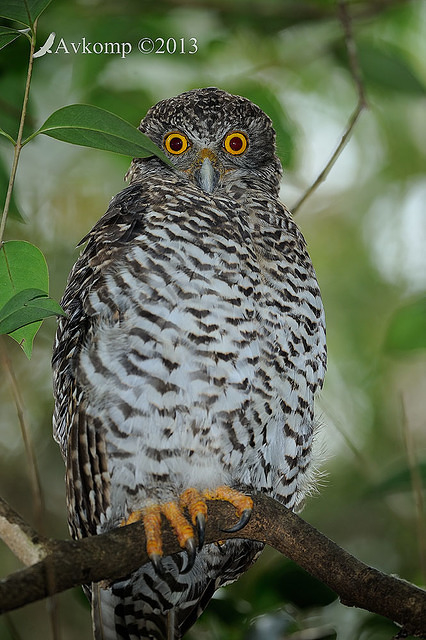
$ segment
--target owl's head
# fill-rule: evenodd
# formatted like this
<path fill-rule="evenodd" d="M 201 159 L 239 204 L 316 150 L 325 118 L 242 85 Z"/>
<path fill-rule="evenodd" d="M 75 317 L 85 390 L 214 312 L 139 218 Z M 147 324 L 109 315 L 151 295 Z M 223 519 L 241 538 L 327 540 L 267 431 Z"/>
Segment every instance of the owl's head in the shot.
<path fill-rule="evenodd" d="M 207 193 L 212 193 L 232 184 L 238 184 L 246 188 L 261 186 L 270 192 L 277 193 L 282 170 L 280 162 L 276 155 L 275 134 L 270 118 L 257 106 L 247 99 L 213 87 L 192 90 L 162 101 L 153 106 L 142 121 L 139 128 L 160 147 L 169 158 L 176 169 L 185 173 L 190 180 Z"/>

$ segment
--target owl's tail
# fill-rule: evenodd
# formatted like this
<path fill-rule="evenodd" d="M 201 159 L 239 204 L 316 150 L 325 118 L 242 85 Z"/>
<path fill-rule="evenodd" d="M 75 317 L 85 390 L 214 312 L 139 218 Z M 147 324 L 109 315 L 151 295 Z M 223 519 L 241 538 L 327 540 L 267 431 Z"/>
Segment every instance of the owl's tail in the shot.
<path fill-rule="evenodd" d="M 115 613 L 116 599 L 113 595 L 110 589 L 103 589 L 95 582 L 92 586 L 92 623 L 94 640 L 117 640 L 119 637 L 116 630 L 115 617 Z"/>
<path fill-rule="evenodd" d="M 92 584 L 92 623 L 94 640 L 178 640 L 182 637 L 176 627 L 175 610 L 171 609 L 166 616 L 149 616 L 145 618 L 141 617 L 141 611 L 136 609 L 134 601 L 131 597 L 123 598 L 115 594 L 111 588 L 101 588 L 99 584 Z"/>

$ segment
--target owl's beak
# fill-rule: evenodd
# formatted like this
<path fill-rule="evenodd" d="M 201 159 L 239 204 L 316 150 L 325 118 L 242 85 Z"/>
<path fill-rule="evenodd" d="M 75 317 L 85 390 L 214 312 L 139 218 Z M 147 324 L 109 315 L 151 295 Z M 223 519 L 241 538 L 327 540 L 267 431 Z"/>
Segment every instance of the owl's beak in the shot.
<path fill-rule="evenodd" d="M 194 178 L 196 183 L 201 189 L 207 193 L 212 193 L 217 186 L 220 176 L 220 172 L 217 167 L 218 161 L 216 155 L 208 149 L 203 149 L 198 157 L 197 167 L 194 172 Z"/>

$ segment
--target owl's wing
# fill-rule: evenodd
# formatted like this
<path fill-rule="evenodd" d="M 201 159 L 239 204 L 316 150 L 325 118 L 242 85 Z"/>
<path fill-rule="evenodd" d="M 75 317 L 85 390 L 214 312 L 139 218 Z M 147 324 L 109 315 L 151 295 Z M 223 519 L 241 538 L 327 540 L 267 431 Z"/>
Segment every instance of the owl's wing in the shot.
<path fill-rule="evenodd" d="M 75 538 L 95 533 L 109 502 L 109 478 L 107 468 L 106 451 L 102 430 L 95 424 L 96 420 L 86 414 L 86 401 L 84 392 L 79 384 L 78 366 L 80 353 L 95 334 L 100 320 L 91 308 L 89 295 L 93 289 L 102 290 L 102 280 L 107 270 L 119 257 L 129 239 L 140 231 L 143 224 L 143 213 L 146 205 L 141 185 L 135 184 L 126 188 L 112 200 L 107 211 L 80 244 L 87 241 L 87 245 L 71 271 L 61 304 L 67 315 L 59 319 L 52 359 L 55 406 L 53 420 L 53 434 L 60 446 L 67 468 L 67 496 L 70 529 Z"/>

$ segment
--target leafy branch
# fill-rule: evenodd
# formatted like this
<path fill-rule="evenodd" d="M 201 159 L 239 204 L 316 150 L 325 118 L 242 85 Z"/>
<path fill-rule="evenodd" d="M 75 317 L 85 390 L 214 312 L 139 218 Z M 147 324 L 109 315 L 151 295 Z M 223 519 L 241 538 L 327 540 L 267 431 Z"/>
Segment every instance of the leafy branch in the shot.
<path fill-rule="evenodd" d="M 37 20 L 35 20 L 31 32 L 29 61 L 25 88 L 22 108 L 18 132 L 16 142 L 14 142 L 14 153 L 9 182 L 3 211 L 0 224 L 0 248 L 2 244 L 10 204 L 17 171 L 19 158 L 22 147 L 22 140 L 25 120 L 27 109 L 33 66 L 33 56 L 35 48 L 36 36 L 36 30 Z M 9 140 L 14 140 L 8 136 Z"/>
<path fill-rule="evenodd" d="M 49 282 L 47 265 L 43 255 L 35 246 L 25 241 L 3 241 L 15 183 L 20 155 L 23 147 L 41 133 L 62 141 L 98 149 L 111 151 L 132 157 L 158 156 L 165 162 L 170 162 L 159 148 L 144 134 L 123 119 L 105 110 L 89 105 L 68 105 L 52 113 L 41 127 L 23 140 L 23 135 L 32 76 L 38 19 L 43 10 L 48 6 L 51 0 L 26 0 L 22 4 L 6 1 L 0 8 L 0 15 L 14 21 L 26 25 L 26 29 L 0 28 L 0 49 L 13 43 L 19 36 L 26 36 L 30 41 L 29 61 L 23 100 L 16 140 L 7 132 L 0 127 L 0 134 L 15 147 L 0 225 L 0 334 L 8 335 L 17 341 L 30 359 L 32 351 L 33 341 L 44 317 L 64 314 L 61 307 L 48 296 Z"/>
<path fill-rule="evenodd" d="M 412 584 L 368 566 L 337 545 L 305 521 L 278 502 L 262 494 L 255 494 L 252 518 L 243 530 L 244 538 L 264 542 L 294 561 L 334 591 L 346 606 L 362 608 L 386 617 L 402 627 L 397 638 L 408 636 L 426 637 L 426 592 Z M 30 566 L 0 581 L 0 612 L 6 612 L 78 585 L 103 581 L 107 583 L 124 577 L 149 560 L 145 550 L 146 540 L 142 523 L 137 523 L 77 541 L 61 541 L 41 537 L 24 522 L 4 501 L 0 500 L 0 535 L 22 561 Z M 206 543 L 242 537 L 242 532 L 231 534 L 223 531 L 235 523 L 235 514 L 228 503 L 213 501 L 208 503 L 209 516 L 206 531 Z M 180 550 L 174 533 L 166 526 L 163 532 L 163 545 L 167 556 Z"/>

